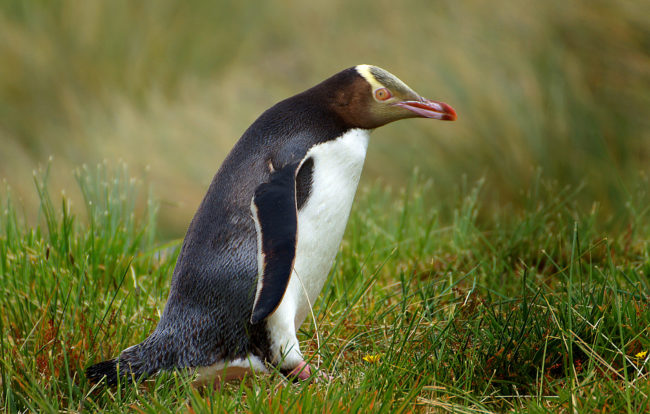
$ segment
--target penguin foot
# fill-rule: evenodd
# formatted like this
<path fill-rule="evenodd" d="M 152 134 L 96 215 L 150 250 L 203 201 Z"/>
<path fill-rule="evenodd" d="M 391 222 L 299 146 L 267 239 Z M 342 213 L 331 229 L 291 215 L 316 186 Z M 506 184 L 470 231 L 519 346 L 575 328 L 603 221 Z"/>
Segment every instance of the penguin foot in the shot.
<path fill-rule="evenodd" d="M 312 370 L 311 365 L 304 361 L 301 361 L 297 366 L 286 374 L 287 377 L 292 380 L 297 380 L 304 381 L 309 380 L 312 376 Z M 315 382 L 326 381 L 330 381 L 334 378 L 327 374 L 322 371 L 318 371 L 314 379 Z"/>
<path fill-rule="evenodd" d="M 290 378 L 301 380 L 308 380 L 311 375 L 311 366 L 307 363 L 305 361 L 301 361 L 294 369 L 289 372 L 287 376 Z"/>

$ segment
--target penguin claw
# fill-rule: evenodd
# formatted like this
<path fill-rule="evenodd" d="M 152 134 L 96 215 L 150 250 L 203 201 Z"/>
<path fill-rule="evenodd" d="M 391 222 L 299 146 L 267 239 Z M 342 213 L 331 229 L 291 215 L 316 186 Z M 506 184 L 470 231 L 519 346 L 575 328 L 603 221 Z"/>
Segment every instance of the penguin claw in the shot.
<path fill-rule="evenodd" d="M 334 379 L 333 376 L 330 375 L 322 371 L 319 371 L 318 376 L 315 381 L 318 382 L 322 381 L 325 382 L 329 382 L 333 380 Z"/>
<path fill-rule="evenodd" d="M 287 374 L 287 377 L 294 380 L 307 381 L 312 377 L 312 370 L 310 364 L 306 363 L 305 361 L 301 361 L 298 365 Z M 334 378 L 322 371 L 318 371 L 314 379 L 315 382 L 330 381 Z"/>

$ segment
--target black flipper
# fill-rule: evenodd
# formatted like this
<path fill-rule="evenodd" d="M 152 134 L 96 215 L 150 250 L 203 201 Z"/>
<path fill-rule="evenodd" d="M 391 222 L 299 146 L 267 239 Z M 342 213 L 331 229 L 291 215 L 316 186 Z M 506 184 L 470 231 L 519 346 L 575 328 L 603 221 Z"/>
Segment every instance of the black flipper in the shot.
<path fill-rule="evenodd" d="M 261 321 L 274 312 L 281 302 L 289 282 L 294 262 L 296 250 L 297 235 L 296 175 L 299 164 L 290 164 L 272 173 L 269 182 L 262 184 L 256 189 L 251 205 L 258 236 L 258 280 L 255 300 L 250 321 L 255 324 Z"/>

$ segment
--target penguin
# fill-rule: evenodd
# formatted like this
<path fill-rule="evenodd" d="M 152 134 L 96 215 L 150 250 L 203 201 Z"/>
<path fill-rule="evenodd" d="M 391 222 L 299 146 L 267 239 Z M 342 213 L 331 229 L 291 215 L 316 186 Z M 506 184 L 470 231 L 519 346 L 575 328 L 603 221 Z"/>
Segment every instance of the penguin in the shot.
<path fill-rule="evenodd" d="M 102 380 L 109 385 L 147 378 L 162 370 L 188 369 L 195 373 L 197 382 L 220 381 L 243 377 L 247 373 L 263 373 L 278 369 L 289 377 L 305 380 L 312 376 L 312 368 L 305 362 L 296 334 L 323 287 L 341 242 L 364 163 L 371 131 L 393 121 L 418 117 L 452 121 L 456 119 L 455 109 L 444 103 L 425 99 L 388 71 L 372 65 L 358 65 L 342 71 L 305 91 L 278 103 L 267 110 L 247 129 L 221 165 L 188 228 L 173 272 L 169 295 L 161 318 L 155 329 L 143 342 L 125 349 L 116 358 L 87 367 L 86 376 L 93 384 Z"/>

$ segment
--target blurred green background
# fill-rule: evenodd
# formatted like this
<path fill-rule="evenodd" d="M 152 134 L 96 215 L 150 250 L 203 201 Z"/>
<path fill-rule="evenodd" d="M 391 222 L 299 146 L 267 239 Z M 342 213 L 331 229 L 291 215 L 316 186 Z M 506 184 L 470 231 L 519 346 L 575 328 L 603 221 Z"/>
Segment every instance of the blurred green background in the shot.
<path fill-rule="evenodd" d="M 417 120 L 395 123 L 374 132 L 362 182 L 382 181 L 392 186 L 403 186 L 415 166 L 434 181 L 432 201 L 443 201 L 458 191 L 458 183 L 486 178 L 483 190 L 486 206 L 482 214 L 518 210 L 529 185 L 540 172 L 545 181 L 582 188 L 576 201 L 586 206 L 599 205 L 605 219 L 615 224 L 625 213 L 633 193 L 647 190 L 650 156 L 650 3 L 640 0 L 538 1 L 495 0 L 401 1 L 278 1 L 274 2 L 138 0 L 3 0 L 0 6 L 0 174 L 23 201 L 28 217 L 36 210 L 31 171 L 53 156 L 51 186 L 74 192 L 72 169 L 81 165 L 125 160 L 134 176 L 143 178 L 162 201 L 161 228 L 165 237 L 181 237 L 221 160 L 246 128 L 266 107 L 317 83 L 344 68 L 361 63 L 376 64 L 392 72 L 424 96 L 451 104 L 460 116 L 456 123 Z"/>

